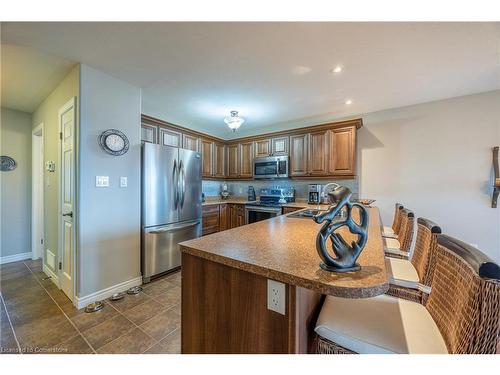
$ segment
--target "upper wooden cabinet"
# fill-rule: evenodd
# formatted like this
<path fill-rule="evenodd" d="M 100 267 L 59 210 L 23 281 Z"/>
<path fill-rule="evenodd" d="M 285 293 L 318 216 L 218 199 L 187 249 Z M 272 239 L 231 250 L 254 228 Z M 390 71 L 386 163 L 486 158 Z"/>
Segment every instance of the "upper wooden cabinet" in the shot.
<path fill-rule="evenodd" d="M 253 147 L 253 140 L 248 142 L 240 143 L 240 169 L 239 178 L 253 178 L 253 160 L 254 156 Z"/>
<path fill-rule="evenodd" d="M 255 157 L 263 157 L 270 156 L 272 152 L 271 144 L 271 140 L 269 139 L 265 139 L 261 140 L 256 140 L 255 143 L 254 147 L 255 151 Z"/>
<path fill-rule="evenodd" d="M 253 158 L 275 155 L 289 155 L 290 160 L 289 169 L 289 176 L 296 179 L 313 178 L 354 178 L 356 173 L 356 130 L 362 126 L 362 119 L 357 119 L 273 133 L 227 141 L 208 135 L 174 125 L 143 115 L 141 127 L 141 137 L 142 141 L 183 148 L 200 152 L 202 156 L 202 174 L 203 178 L 221 179 L 225 178 L 234 179 L 251 179 L 253 175 Z"/>
<path fill-rule="evenodd" d="M 201 139 L 195 136 L 187 135 L 189 134 L 184 134 L 182 138 L 183 140 L 183 144 L 182 148 L 198 152 L 200 152 L 200 145 Z"/>
<path fill-rule="evenodd" d="M 214 146 L 214 142 L 202 139 L 201 142 L 202 169 L 202 177 L 212 177 L 214 173 L 214 168 L 213 170 L 214 164 L 213 160 Z"/>
<path fill-rule="evenodd" d="M 289 174 L 291 177 L 304 176 L 308 176 L 308 144 L 309 134 L 299 134 L 290 136 L 290 157 Z"/>
<path fill-rule="evenodd" d="M 237 144 L 231 144 L 227 146 L 228 160 L 227 178 L 238 178 L 239 176 L 240 167 L 239 158 L 240 160 L 239 151 L 239 145 Z"/>
<path fill-rule="evenodd" d="M 350 127 L 333 129 L 329 131 L 330 152 L 329 169 L 329 174 L 341 176 L 343 175 L 348 176 L 354 176 L 356 172 L 355 164 L 356 156 L 356 128 L 352 126 Z"/>
<path fill-rule="evenodd" d="M 160 129 L 159 127 L 159 142 L 161 145 L 177 147 L 181 147 L 182 145 L 181 141 L 182 139 L 182 133 L 161 127 Z"/>
<path fill-rule="evenodd" d="M 225 145 L 221 143 L 215 142 L 214 145 L 214 154 L 213 158 L 214 162 L 213 170 L 215 178 L 216 177 L 225 178 L 226 176 L 226 147 Z"/>
<path fill-rule="evenodd" d="M 323 130 L 325 131 L 315 132 L 309 134 L 308 160 L 308 167 L 307 169 L 308 175 L 315 176 L 323 176 L 329 174 L 329 156 L 331 152 L 329 145 L 329 130 Z"/>

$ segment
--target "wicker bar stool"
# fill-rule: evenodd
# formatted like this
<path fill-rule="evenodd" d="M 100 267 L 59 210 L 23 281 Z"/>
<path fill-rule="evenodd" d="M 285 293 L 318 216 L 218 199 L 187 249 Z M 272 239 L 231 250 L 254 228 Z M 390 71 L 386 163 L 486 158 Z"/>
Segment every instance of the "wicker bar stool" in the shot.
<path fill-rule="evenodd" d="M 384 238 L 385 252 L 387 256 L 399 258 L 404 259 L 409 259 L 409 254 L 414 234 L 415 218 L 413 211 L 404 208 L 400 210 L 401 214 L 401 222 L 398 234 L 397 239 L 393 238 Z"/>
<path fill-rule="evenodd" d="M 401 210 L 404 208 L 402 204 L 396 202 L 395 207 L 395 211 L 392 225 L 391 227 L 387 226 L 383 226 L 382 234 L 384 237 L 397 238 L 399 231 L 401 223 Z"/>
<path fill-rule="evenodd" d="M 421 218 L 417 218 L 417 234 L 415 246 L 411 260 L 401 259 L 390 257 L 386 257 L 386 267 L 390 280 L 390 286 L 387 294 L 392 296 L 409 300 L 416 302 L 423 303 L 430 291 L 431 283 L 430 270 L 433 249 L 436 245 L 437 234 L 441 234 L 441 228 L 435 223 L 427 219 Z"/>
<path fill-rule="evenodd" d="M 315 330 L 317 334 L 315 347 L 317 353 L 326 354 L 361 353 L 414 353 L 493 354 L 496 350 L 497 340 L 500 330 L 500 267 L 478 250 L 458 240 L 446 235 L 438 234 L 435 255 L 436 259 L 433 274 L 432 288 L 427 304 L 425 305 L 385 295 L 364 299 L 349 299 L 327 296 L 319 316 Z"/>

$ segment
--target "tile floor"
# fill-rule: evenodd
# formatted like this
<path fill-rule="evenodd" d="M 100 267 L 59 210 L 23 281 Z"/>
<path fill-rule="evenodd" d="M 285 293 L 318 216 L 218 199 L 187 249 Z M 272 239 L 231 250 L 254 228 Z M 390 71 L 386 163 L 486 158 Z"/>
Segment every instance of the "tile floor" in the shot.
<path fill-rule="evenodd" d="M 180 305 L 181 287 L 180 272 L 170 274 L 143 286 L 143 292 L 136 295 L 128 295 L 123 299 L 115 302 L 107 301 L 103 310 L 93 313 L 86 313 L 82 310 L 77 310 L 70 301 L 52 282 L 43 272 L 40 260 L 34 261 L 29 260 L 0 265 L 0 353 L 63 353 L 67 354 L 72 353 L 180 353 L 180 335 L 181 309 Z"/>

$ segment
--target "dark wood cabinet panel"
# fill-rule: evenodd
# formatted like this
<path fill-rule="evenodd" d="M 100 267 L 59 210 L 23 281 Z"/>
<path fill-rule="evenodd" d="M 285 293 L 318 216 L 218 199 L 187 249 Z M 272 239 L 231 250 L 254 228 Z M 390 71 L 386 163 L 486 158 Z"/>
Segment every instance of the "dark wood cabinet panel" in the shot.
<path fill-rule="evenodd" d="M 289 153 L 289 138 L 290 137 L 287 136 L 283 137 L 277 137 L 272 139 L 271 141 L 272 145 L 272 149 L 271 151 L 272 155 L 277 155 L 275 156 L 284 155 L 288 155 Z"/>
<path fill-rule="evenodd" d="M 344 128 L 333 129 L 329 131 L 330 135 L 330 148 L 329 173 L 335 175 L 341 175 L 354 176 L 356 172 L 355 170 L 356 150 L 356 127 L 348 127 Z"/>
<path fill-rule="evenodd" d="M 253 178 L 253 158 L 254 154 L 253 149 L 253 143 L 251 140 L 250 142 L 240 143 L 240 170 L 239 177 L 244 178 Z"/>
<path fill-rule="evenodd" d="M 329 149 L 329 131 L 314 132 L 309 134 L 309 146 L 308 150 L 309 154 L 308 161 L 308 174 L 312 176 L 323 176 L 328 174 Z"/>
<path fill-rule="evenodd" d="M 154 143 L 158 143 L 158 127 L 154 125 L 146 124 L 142 124 L 141 127 L 141 140 L 145 142 Z"/>
<path fill-rule="evenodd" d="M 238 227 L 246 224 L 245 216 L 245 208 L 243 204 L 228 204 L 229 214 L 229 229 Z"/>
<path fill-rule="evenodd" d="M 232 178 L 238 178 L 240 169 L 239 164 L 240 166 L 239 159 L 239 145 L 237 144 L 231 144 L 227 146 L 228 160 L 228 162 L 227 177 Z"/>
<path fill-rule="evenodd" d="M 220 224 L 219 205 L 215 204 L 213 205 L 209 205 L 203 206 L 202 211 L 202 236 L 205 235 L 218 232 L 220 229 Z"/>
<path fill-rule="evenodd" d="M 303 208 L 301 207 L 286 207 L 286 206 L 282 208 L 282 213 L 283 215 L 300 210 Z"/>
<path fill-rule="evenodd" d="M 179 132 L 160 127 L 159 130 L 159 144 L 167 146 L 177 147 L 181 147 L 182 145 L 181 140 L 183 135 Z"/>
<path fill-rule="evenodd" d="M 185 134 L 183 136 L 183 148 L 186 149 L 198 152 L 200 151 L 200 142 L 201 140 L 197 137 Z"/>
<path fill-rule="evenodd" d="M 214 176 L 216 177 L 225 178 L 226 176 L 226 147 L 224 144 L 220 143 L 214 143 L 214 158 L 213 156 L 214 162 Z"/>
<path fill-rule="evenodd" d="M 201 139 L 201 144 L 202 167 L 202 177 L 213 177 L 213 154 L 214 142 Z"/>
<path fill-rule="evenodd" d="M 219 230 L 222 231 L 229 229 L 229 221 L 228 223 L 229 217 L 229 212 L 228 205 L 225 203 L 219 205 Z"/>
<path fill-rule="evenodd" d="M 300 134 L 298 135 L 294 135 L 290 137 L 290 176 L 308 176 L 308 134 Z"/>
<path fill-rule="evenodd" d="M 265 139 L 261 140 L 256 140 L 255 143 L 255 157 L 265 157 L 271 155 L 272 151 L 271 150 L 271 140 L 269 139 Z"/>

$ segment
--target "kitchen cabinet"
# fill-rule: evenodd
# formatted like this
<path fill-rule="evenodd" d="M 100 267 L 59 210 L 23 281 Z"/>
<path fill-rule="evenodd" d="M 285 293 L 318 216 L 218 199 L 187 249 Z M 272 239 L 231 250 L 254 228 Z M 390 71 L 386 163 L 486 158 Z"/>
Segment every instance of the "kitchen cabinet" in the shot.
<path fill-rule="evenodd" d="M 141 140 L 145 142 L 155 143 L 159 143 L 157 142 L 158 134 L 158 127 L 154 125 L 146 124 L 142 124 L 141 127 Z"/>
<path fill-rule="evenodd" d="M 228 204 L 224 203 L 223 203 L 219 205 L 219 231 L 223 231 L 229 229 L 229 213 Z"/>
<path fill-rule="evenodd" d="M 226 178 L 226 147 L 223 143 L 214 142 L 214 152 L 213 159 L 214 163 L 213 170 L 214 176 L 220 178 Z"/>
<path fill-rule="evenodd" d="M 344 175 L 349 176 L 355 176 L 356 144 L 356 128 L 352 126 L 344 128 L 331 129 L 329 135 L 330 149 L 329 174 L 340 176 Z"/>
<path fill-rule="evenodd" d="M 182 137 L 182 133 L 161 127 L 159 129 L 159 143 L 162 145 L 176 147 L 181 147 L 182 145 L 181 141 Z"/>
<path fill-rule="evenodd" d="M 213 205 L 207 205 L 202 207 L 202 236 L 209 234 L 218 232 L 220 224 L 219 205 L 215 204 Z"/>
<path fill-rule="evenodd" d="M 228 158 L 228 164 L 227 177 L 230 178 L 238 178 L 239 176 L 240 165 L 239 160 L 239 145 L 237 144 L 231 144 L 227 146 Z"/>
<path fill-rule="evenodd" d="M 240 143 L 240 169 L 239 178 L 253 178 L 253 160 L 254 156 L 253 147 L 253 140 L 248 142 Z"/>
<path fill-rule="evenodd" d="M 289 146 L 289 139 L 288 135 L 283 137 L 276 137 L 271 140 L 272 147 L 271 151 L 273 156 L 287 155 L 290 153 L 288 152 Z"/>
<path fill-rule="evenodd" d="M 202 169 L 202 177 L 213 177 L 213 155 L 214 143 L 211 141 L 202 139 L 201 142 Z"/>
<path fill-rule="evenodd" d="M 229 204 L 229 225 L 230 229 L 245 225 L 245 208 L 243 204 Z"/>
<path fill-rule="evenodd" d="M 308 175 L 313 176 L 324 176 L 328 174 L 329 170 L 329 155 L 331 151 L 329 148 L 329 129 L 324 131 L 310 133 L 308 139 L 309 139 L 307 171 Z"/>
<path fill-rule="evenodd" d="M 282 207 L 282 214 L 284 215 L 293 212 L 303 209 L 303 207 L 289 207 L 286 206 Z"/>
<path fill-rule="evenodd" d="M 290 137 L 290 160 L 289 173 L 291 177 L 302 176 L 308 176 L 308 134 L 300 134 L 298 135 L 294 135 Z"/>
<path fill-rule="evenodd" d="M 198 152 L 200 151 L 200 144 L 201 140 L 198 137 L 189 135 L 188 134 L 184 134 L 182 138 L 183 138 L 183 144 L 182 148 Z"/>
<path fill-rule="evenodd" d="M 271 140 L 269 139 L 264 139 L 262 140 L 256 140 L 254 145 L 255 151 L 255 157 L 266 157 L 271 155 L 272 151 L 271 144 Z"/>

